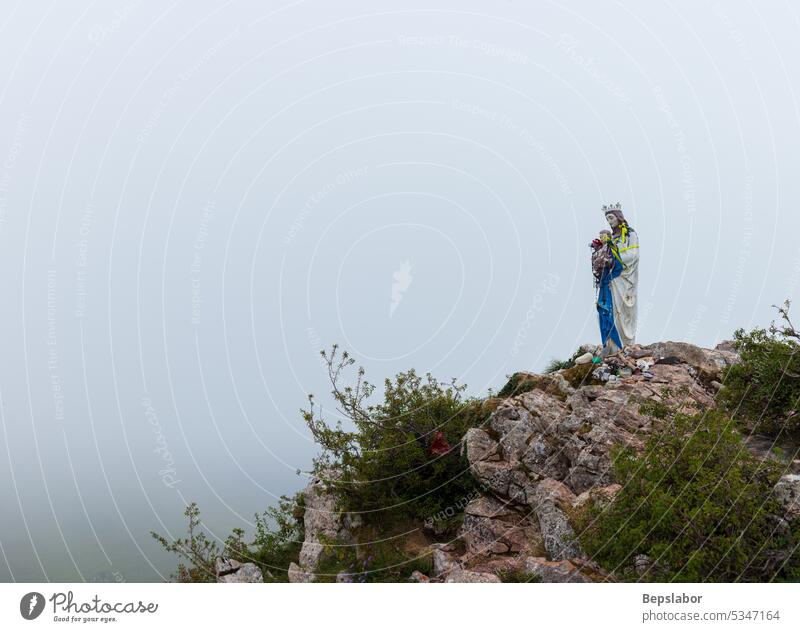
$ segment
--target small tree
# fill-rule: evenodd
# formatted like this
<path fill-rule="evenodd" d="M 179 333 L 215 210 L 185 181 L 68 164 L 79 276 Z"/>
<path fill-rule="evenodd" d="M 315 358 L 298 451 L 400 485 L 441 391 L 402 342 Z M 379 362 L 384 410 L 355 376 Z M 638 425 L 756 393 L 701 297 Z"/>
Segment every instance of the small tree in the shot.
<path fill-rule="evenodd" d="M 467 429 L 480 422 L 480 402 L 463 397 L 466 385 L 458 385 L 455 379 L 448 383 L 440 383 L 431 374 L 421 377 L 413 370 L 400 373 L 393 380 L 385 379 L 384 400 L 381 404 L 367 404 L 375 388 L 365 378 L 364 368 L 357 368 L 354 385 L 343 385 L 344 373 L 356 361 L 345 351 L 340 353 L 335 344 L 329 352 L 322 351 L 338 412 L 352 429 L 345 429 L 339 420 L 333 426 L 325 420 L 316 406 L 313 395 L 309 395 L 309 409 L 300 411 L 322 452 L 315 460 L 315 470 L 323 479 L 331 466 L 338 475 L 328 483 L 336 489 L 345 509 L 364 513 L 368 521 L 378 511 L 393 511 L 425 519 L 468 493 L 475 487 L 466 463 L 459 455 L 459 445 Z"/>
<path fill-rule="evenodd" d="M 781 308 L 776 306 L 783 324 L 777 325 L 773 322 L 768 329 L 757 328 L 749 332 L 739 329 L 734 333 L 734 344 L 742 360 L 730 367 L 724 375 L 724 387 L 719 395 L 719 400 L 730 414 L 738 418 L 743 418 L 754 430 L 772 435 L 783 433 L 794 435 L 800 435 L 800 336 L 789 318 L 790 303 L 788 299 Z"/>
<path fill-rule="evenodd" d="M 222 545 L 208 538 L 203 531 L 199 507 L 193 502 L 187 507 L 184 513 L 188 520 L 188 536 L 171 541 L 155 532 L 150 533 L 167 551 L 176 554 L 179 559 L 177 572 L 170 577 L 177 582 L 212 582 L 216 580 L 216 561 L 218 557 L 230 557 L 240 562 L 251 562 L 258 565 L 266 581 L 288 581 L 287 571 L 289 564 L 297 558 L 303 539 L 302 506 L 302 495 L 298 494 L 295 498 L 281 496 L 277 506 L 268 508 L 264 513 L 255 515 L 255 538 L 249 543 L 244 541 L 245 531 L 235 527 Z"/>
<path fill-rule="evenodd" d="M 192 502 L 183 513 L 188 518 L 188 536 L 184 538 L 179 538 L 171 542 L 155 532 L 151 532 L 151 536 L 155 539 L 169 552 L 176 554 L 179 559 L 177 573 L 172 575 L 173 579 L 179 582 L 213 582 L 215 578 L 215 561 L 221 552 L 218 543 L 211 540 L 203 532 L 200 517 L 200 511 L 196 503 Z"/>

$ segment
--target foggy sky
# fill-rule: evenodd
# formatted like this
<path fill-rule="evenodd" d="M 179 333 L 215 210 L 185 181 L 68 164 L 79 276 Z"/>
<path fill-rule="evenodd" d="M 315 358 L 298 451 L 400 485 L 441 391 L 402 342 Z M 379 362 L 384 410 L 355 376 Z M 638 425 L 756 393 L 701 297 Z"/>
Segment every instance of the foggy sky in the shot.
<path fill-rule="evenodd" d="M 740 327 L 766 325 L 775 316 L 771 305 L 799 295 L 800 269 L 798 153 L 800 149 L 800 9 L 788 2 L 482 2 L 463 0 L 227 2 L 20 2 L 0 15 L 0 249 L 2 296 L 0 348 L 0 579 L 23 581 L 92 579 L 157 580 L 175 566 L 147 533 L 183 535 L 182 505 L 196 499 L 216 535 L 247 525 L 279 495 L 299 490 L 316 451 L 299 414 L 309 392 L 331 405 L 319 350 L 336 342 L 353 353 L 374 383 L 409 367 L 466 382 L 472 395 L 484 395 L 516 370 L 535 370 L 598 337 L 588 244 L 604 225 L 601 204 L 619 201 L 641 240 L 639 341 L 682 340 L 711 347 Z"/>

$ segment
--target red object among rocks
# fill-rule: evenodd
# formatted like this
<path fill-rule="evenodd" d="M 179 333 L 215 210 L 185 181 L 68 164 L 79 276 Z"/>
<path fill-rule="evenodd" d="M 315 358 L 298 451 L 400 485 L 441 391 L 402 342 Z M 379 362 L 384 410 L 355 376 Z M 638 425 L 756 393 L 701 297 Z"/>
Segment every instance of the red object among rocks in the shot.
<path fill-rule="evenodd" d="M 451 449 L 450 445 L 441 431 L 437 431 L 434 436 L 434 438 L 429 450 L 431 454 L 442 455 L 448 453 Z"/>

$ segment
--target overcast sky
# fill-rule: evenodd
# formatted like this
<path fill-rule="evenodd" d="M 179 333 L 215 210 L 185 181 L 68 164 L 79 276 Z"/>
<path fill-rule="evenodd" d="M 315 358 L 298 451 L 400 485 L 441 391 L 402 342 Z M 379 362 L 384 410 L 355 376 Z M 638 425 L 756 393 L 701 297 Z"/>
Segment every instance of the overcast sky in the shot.
<path fill-rule="evenodd" d="M 0 18 L 0 404 L 0 580 L 155 579 L 175 566 L 147 533 L 183 533 L 182 503 L 197 499 L 214 532 L 222 537 L 284 494 L 298 490 L 315 451 L 298 411 L 310 391 L 330 402 L 318 350 L 336 342 L 353 353 L 374 383 L 407 368 L 465 381 L 473 395 L 483 395 L 516 370 L 541 370 L 550 358 L 569 356 L 580 343 L 599 340 L 587 244 L 604 225 L 601 204 L 619 201 L 640 239 L 639 340 L 683 340 L 710 347 L 740 328 L 770 323 L 773 303 L 797 296 L 800 283 L 800 8 L 788 2 L 544 2 L 451 0 L 204 2 L 56 2 L 10 0 Z"/>

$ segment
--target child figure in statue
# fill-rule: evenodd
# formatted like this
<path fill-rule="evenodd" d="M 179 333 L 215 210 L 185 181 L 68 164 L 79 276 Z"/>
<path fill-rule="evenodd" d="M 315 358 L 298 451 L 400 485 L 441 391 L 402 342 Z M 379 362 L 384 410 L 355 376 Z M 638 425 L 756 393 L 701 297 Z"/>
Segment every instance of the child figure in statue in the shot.
<path fill-rule="evenodd" d="M 635 343 L 637 320 L 637 313 L 639 242 L 637 233 L 628 223 L 622 212 L 621 204 L 612 205 L 604 205 L 602 209 L 611 229 L 610 240 L 607 236 L 599 238 L 601 245 L 595 249 L 593 244 L 592 265 L 597 281 L 598 293 L 597 302 L 598 318 L 604 357 L 618 352 L 626 346 Z M 595 264 L 599 269 L 595 273 Z M 605 244 L 603 238 L 608 240 Z"/>

